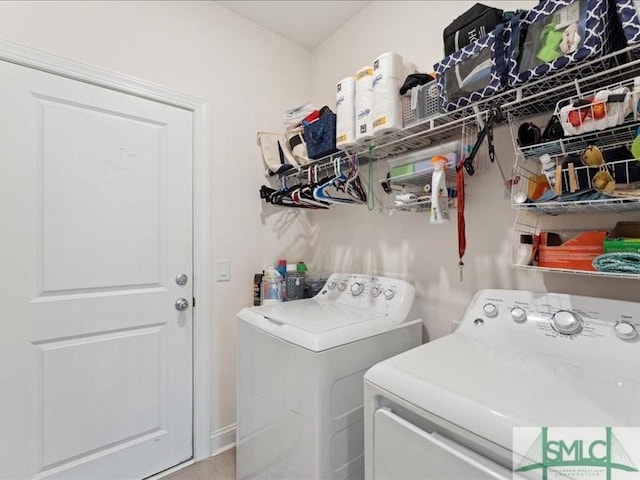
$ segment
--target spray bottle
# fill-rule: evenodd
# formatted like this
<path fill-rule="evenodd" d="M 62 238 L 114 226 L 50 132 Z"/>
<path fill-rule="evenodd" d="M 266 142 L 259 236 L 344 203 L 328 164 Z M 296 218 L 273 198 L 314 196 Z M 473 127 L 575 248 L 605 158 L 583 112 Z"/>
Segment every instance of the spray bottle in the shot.
<path fill-rule="evenodd" d="M 431 160 L 434 166 L 434 172 L 432 177 L 431 192 L 432 196 L 431 201 L 431 207 L 430 224 L 438 224 L 449 223 L 450 220 L 449 213 L 448 191 L 446 186 L 445 169 L 446 169 L 447 157 L 440 155 L 436 155 Z"/>

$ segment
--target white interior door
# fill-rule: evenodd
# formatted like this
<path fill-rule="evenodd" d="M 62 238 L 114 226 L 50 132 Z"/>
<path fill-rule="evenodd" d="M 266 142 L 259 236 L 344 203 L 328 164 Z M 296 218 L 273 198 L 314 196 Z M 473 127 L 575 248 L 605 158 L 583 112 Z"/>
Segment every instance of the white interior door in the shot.
<path fill-rule="evenodd" d="M 192 308 L 180 311 L 173 306 L 179 297 L 192 301 L 192 122 L 188 111 L 9 63 L 0 62 L 0 265 L 0 298 L 3 306 L 0 321 L 0 478 L 116 479 L 145 477 L 192 457 Z M 187 285 L 179 286 L 174 279 L 181 273 L 188 275 Z"/>

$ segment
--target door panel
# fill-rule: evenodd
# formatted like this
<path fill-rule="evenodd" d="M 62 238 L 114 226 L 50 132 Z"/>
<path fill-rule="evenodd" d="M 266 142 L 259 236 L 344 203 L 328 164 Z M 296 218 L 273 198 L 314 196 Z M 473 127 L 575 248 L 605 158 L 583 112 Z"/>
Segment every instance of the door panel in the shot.
<path fill-rule="evenodd" d="M 161 234 L 161 199 L 166 198 L 166 155 L 167 127 L 148 120 L 131 118 L 115 112 L 98 111 L 90 105 L 69 104 L 62 99 L 35 99 L 38 108 L 37 121 L 42 131 L 36 133 L 41 142 L 38 163 L 42 178 L 42 217 L 43 293 L 93 288 L 97 289 L 160 284 L 160 272 L 167 252 Z M 83 238 L 84 242 L 73 242 L 77 238 Z M 80 133 L 83 141 L 77 140 Z"/>
<path fill-rule="evenodd" d="M 0 263 L 6 273 L 0 277 L 0 298 L 4 307 L 0 320 L 0 369 L 3 386 L 0 414 L 0 478 L 143 478 L 192 457 L 192 309 L 178 312 L 173 305 L 177 297 L 192 299 L 192 125 L 189 111 L 0 61 L 0 219 L 3 227 Z M 185 272 L 191 280 L 184 286 L 177 286 L 174 277 Z"/>
<path fill-rule="evenodd" d="M 41 350 L 43 411 L 36 416 L 43 418 L 43 462 L 45 467 L 98 450 L 107 445 L 112 446 L 152 432 L 161 432 L 164 423 L 161 401 L 165 396 L 162 371 L 166 361 L 162 347 L 164 328 L 157 326 L 125 332 L 100 334 L 76 339 L 49 342 L 39 345 Z M 134 412 L 128 405 L 145 402 L 145 408 Z M 77 429 L 75 418 L 83 418 L 83 428 Z M 104 363 L 105 358 L 113 359 Z"/>

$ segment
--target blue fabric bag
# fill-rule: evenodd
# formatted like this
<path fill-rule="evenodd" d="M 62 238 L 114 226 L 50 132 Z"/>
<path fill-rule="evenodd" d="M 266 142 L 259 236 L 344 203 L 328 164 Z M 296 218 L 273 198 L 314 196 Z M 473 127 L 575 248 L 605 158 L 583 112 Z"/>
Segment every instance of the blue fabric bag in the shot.
<path fill-rule="evenodd" d="M 505 89 L 506 60 L 504 37 L 505 33 L 505 24 L 499 24 L 493 31 L 450 55 L 434 66 L 436 73 L 438 85 L 438 90 L 443 110 L 449 112 L 456 110 L 490 97 Z"/>
<path fill-rule="evenodd" d="M 616 0 L 616 5 L 617 11 L 626 40 L 628 45 L 640 43 L 640 6 L 636 7 L 634 0 Z"/>
<path fill-rule="evenodd" d="M 306 143 L 308 157 L 312 159 L 318 159 L 332 154 L 338 152 L 336 145 L 336 114 L 330 111 L 320 116 L 316 121 L 304 126 L 304 139 Z"/>
<path fill-rule="evenodd" d="M 508 86 L 516 86 L 543 77 L 549 73 L 570 67 L 581 62 L 603 55 L 616 48 L 619 35 L 616 31 L 617 22 L 607 0 L 542 0 L 539 4 L 521 15 L 511 26 L 512 32 L 507 50 Z"/>

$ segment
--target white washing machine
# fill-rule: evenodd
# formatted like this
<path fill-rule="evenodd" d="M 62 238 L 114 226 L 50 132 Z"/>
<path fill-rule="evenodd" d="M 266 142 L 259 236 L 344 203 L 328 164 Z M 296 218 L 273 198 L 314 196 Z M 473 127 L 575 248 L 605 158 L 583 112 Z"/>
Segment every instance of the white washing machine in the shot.
<path fill-rule="evenodd" d="M 511 479 L 515 457 L 516 466 L 533 454 L 518 447 L 513 457 L 513 427 L 640 427 L 640 343 L 636 330 L 640 328 L 640 304 L 634 303 L 560 294 L 502 290 L 483 290 L 475 295 L 456 332 L 375 365 L 365 374 L 365 454 L 367 479 Z M 527 478 L 541 478 L 539 470 L 530 474 Z"/>
<path fill-rule="evenodd" d="M 421 344 L 422 322 L 416 305 L 414 288 L 404 281 L 363 275 L 332 274 L 319 294 L 310 299 L 244 309 L 238 313 L 237 360 L 237 399 L 236 462 L 238 479 L 355 479 L 364 477 L 363 388 L 363 375 L 373 364 Z"/>

